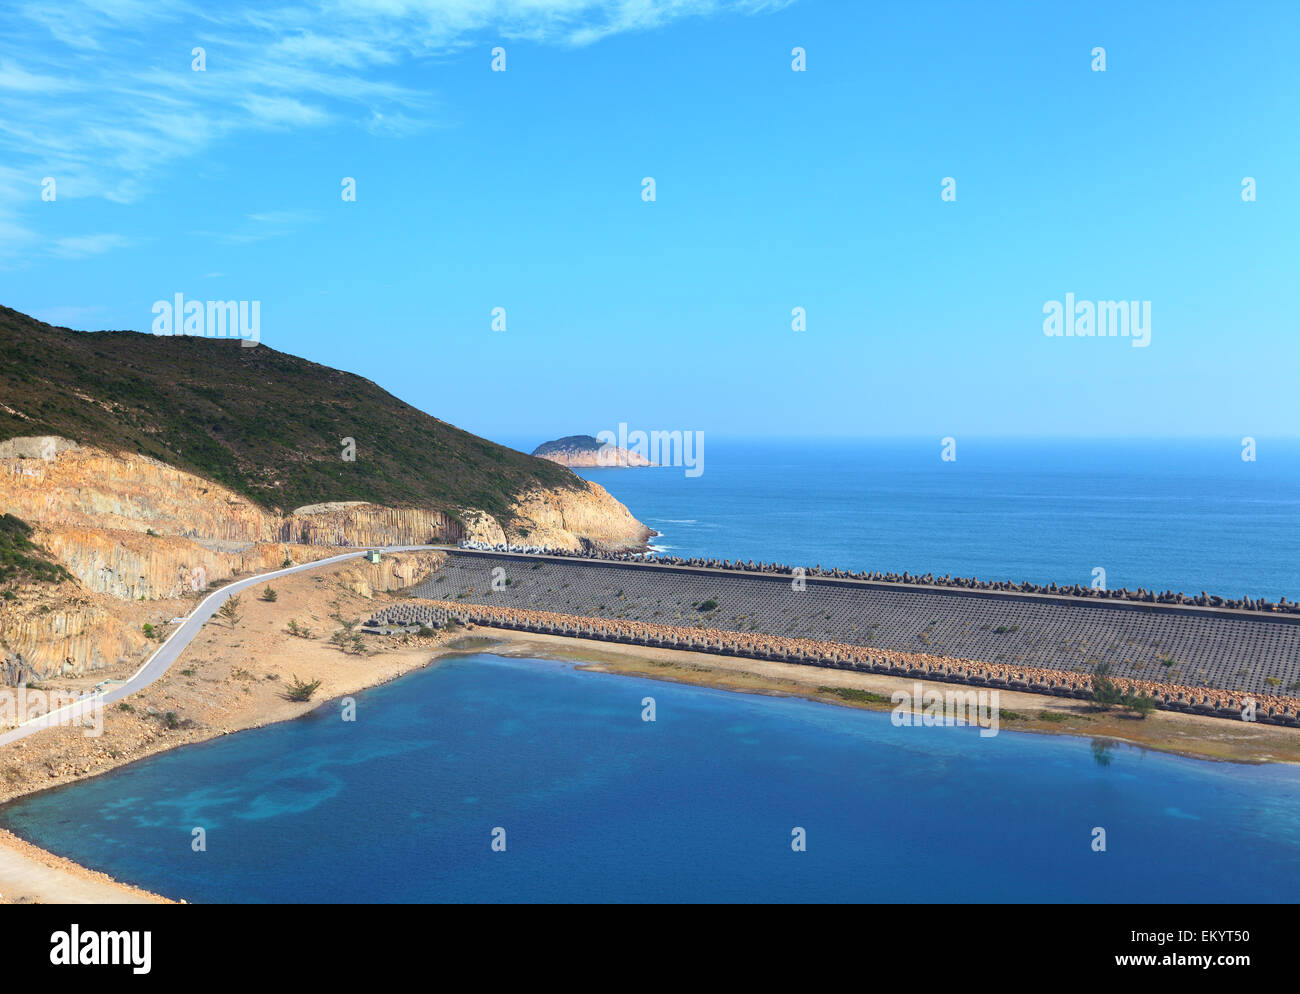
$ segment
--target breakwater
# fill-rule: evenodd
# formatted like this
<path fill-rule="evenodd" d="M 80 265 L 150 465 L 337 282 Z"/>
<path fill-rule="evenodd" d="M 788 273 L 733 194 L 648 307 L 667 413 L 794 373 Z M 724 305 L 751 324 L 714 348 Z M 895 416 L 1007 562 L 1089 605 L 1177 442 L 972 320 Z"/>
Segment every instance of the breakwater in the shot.
<path fill-rule="evenodd" d="M 1099 661 L 1111 664 L 1113 677 L 1211 691 L 1236 691 L 1257 696 L 1291 697 L 1300 690 L 1300 619 L 1186 605 L 1085 600 L 1062 595 L 938 588 L 809 575 L 801 585 L 784 575 L 617 560 L 456 550 L 448 554 L 442 570 L 410 591 L 417 597 L 577 616 L 792 638 L 1071 673 L 1090 673 Z"/>
<path fill-rule="evenodd" d="M 833 668 L 1090 700 L 1093 688 L 1091 676 L 1029 666 L 1013 666 L 939 657 L 928 654 L 877 650 L 842 643 L 666 625 L 443 601 L 397 604 L 383 608 L 365 623 L 364 629 L 383 635 L 424 626 L 442 627 L 452 622 L 528 632 Z M 1300 700 L 1280 696 L 1193 689 L 1151 680 L 1118 680 L 1120 690 L 1150 697 L 1157 708 L 1241 721 L 1247 708 L 1253 708 L 1254 721 L 1300 728 Z"/>
<path fill-rule="evenodd" d="M 965 591 L 1043 595 L 1140 604 L 1221 609 L 1269 615 L 1295 616 L 1300 622 L 1300 604 L 1283 596 L 1277 601 L 1246 596 L 1235 598 L 1209 594 L 1203 591 L 1194 596 L 1174 591 L 1097 587 L 1080 584 L 1039 584 L 1028 581 L 995 581 L 933 573 L 915 574 L 907 572 L 856 571 L 818 565 L 806 567 L 749 560 L 668 556 L 595 549 L 572 550 L 464 540 L 460 544 L 462 550 L 591 559 L 606 562 L 638 562 L 656 565 L 736 571 L 786 577 L 846 579 L 880 584 L 948 588 Z"/>

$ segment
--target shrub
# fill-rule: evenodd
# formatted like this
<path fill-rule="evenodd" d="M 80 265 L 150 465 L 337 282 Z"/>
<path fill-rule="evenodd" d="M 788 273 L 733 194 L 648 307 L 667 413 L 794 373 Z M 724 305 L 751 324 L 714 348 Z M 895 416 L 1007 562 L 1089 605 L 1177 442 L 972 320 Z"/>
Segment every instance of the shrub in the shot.
<path fill-rule="evenodd" d="M 1145 719 L 1154 710 L 1156 705 L 1153 698 L 1139 693 L 1129 693 L 1123 698 L 1122 704 L 1136 714 L 1139 718 Z"/>
<path fill-rule="evenodd" d="M 240 609 L 241 600 L 240 596 L 236 595 L 228 598 L 221 606 L 218 612 L 223 618 L 227 620 L 232 628 L 239 623 L 242 618 L 242 613 Z"/>
<path fill-rule="evenodd" d="M 266 602 L 275 602 L 278 598 L 278 594 L 274 587 L 268 585 L 263 590 L 259 600 Z"/>
<path fill-rule="evenodd" d="M 358 632 L 353 632 L 346 628 L 336 630 L 330 638 L 330 643 L 345 653 L 354 654 L 362 654 L 366 651 L 362 635 Z"/>
<path fill-rule="evenodd" d="M 287 700 L 298 702 L 308 702 L 321 685 L 322 681 L 318 679 L 310 682 L 304 682 L 294 675 L 292 682 L 285 685 L 285 691 L 281 696 Z"/>
<path fill-rule="evenodd" d="M 1106 710 L 1120 703 L 1124 695 L 1110 677 L 1110 665 L 1105 662 L 1098 662 L 1094 668 L 1093 679 L 1092 700 L 1098 708 Z"/>
<path fill-rule="evenodd" d="M 337 610 L 331 617 L 341 625 L 343 626 L 344 630 L 350 633 L 357 625 L 360 620 L 359 618 L 347 619 L 343 617 Z"/>
<path fill-rule="evenodd" d="M 884 704 L 890 704 L 893 700 L 888 696 L 861 689 L 844 687 L 818 686 L 818 692 L 833 695 L 845 700 L 857 703 Z"/>

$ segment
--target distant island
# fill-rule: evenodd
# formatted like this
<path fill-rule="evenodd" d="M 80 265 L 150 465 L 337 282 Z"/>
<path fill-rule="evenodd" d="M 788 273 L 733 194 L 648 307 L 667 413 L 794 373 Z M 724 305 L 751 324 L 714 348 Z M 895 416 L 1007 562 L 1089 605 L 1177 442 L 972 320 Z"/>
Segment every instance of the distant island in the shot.
<path fill-rule="evenodd" d="M 532 455 L 543 458 L 567 467 L 649 467 L 657 465 L 640 454 L 610 443 L 605 443 L 590 435 L 573 435 L 543 443 L 533 450 Z"/>

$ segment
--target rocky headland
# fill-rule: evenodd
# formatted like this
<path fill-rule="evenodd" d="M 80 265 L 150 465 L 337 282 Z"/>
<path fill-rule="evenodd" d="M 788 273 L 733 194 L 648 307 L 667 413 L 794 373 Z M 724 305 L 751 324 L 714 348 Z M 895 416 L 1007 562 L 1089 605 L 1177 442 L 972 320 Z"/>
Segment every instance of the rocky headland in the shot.
<path fill-rule="evenodd" d="M 657 465 L 639 453 L 610 443 L 604 443 L 594 437 L 586 435 L 574 435 L 546 442 L 534 449 L 532 455 L 571 468 L 615 468 L 650 467 Z"/>

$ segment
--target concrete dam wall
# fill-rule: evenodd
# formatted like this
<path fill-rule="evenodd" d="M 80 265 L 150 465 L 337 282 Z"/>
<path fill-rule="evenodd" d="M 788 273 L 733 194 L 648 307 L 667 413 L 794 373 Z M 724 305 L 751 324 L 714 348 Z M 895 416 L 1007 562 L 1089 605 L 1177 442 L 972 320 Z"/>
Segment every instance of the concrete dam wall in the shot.
<path fill-rule="evenodd" d="M 934 588 L 808 577 L 805 590 L 794 590 L 789 577 L 734 571 L 461 550 L 449 553 L 441 572 L 410 590 L 413 596 L 463 603 L 834 642 L 895 651 L 1087 673 L 1100 661 L 1110 662 L 1114 677 L 1276 696 L 1296 696 L 1300 682 L 1300 618 L 1138 603 Z"/>

